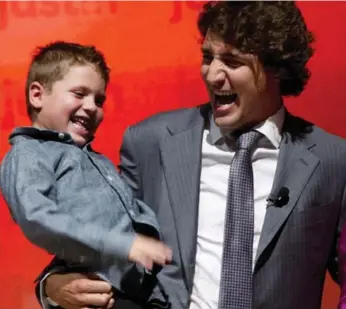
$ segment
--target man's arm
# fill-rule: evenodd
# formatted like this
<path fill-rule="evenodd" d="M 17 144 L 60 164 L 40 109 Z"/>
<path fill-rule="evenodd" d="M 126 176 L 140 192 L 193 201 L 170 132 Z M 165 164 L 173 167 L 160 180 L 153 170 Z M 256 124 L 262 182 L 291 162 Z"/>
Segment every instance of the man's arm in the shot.
<path fill-rule="evenodd" d="M 74 263 L 81 263 L 92 266 L 98 266 L 103 259 L 112 260 L 118 259 L 127 260 L 130 249 L 135 237 L 135 233 L 122 233 L 117 225 L 113 229 L 107 229 L 103 226 L 90 223 L 81 222 L 72 216 L 62 205 L 58 205 L 56 199 L 57 177 L 54 172 L 53 167 L 49 165 L 49 158 L 44 158 L 44 154 L 30 146 L 21 148 L 14 146 L 12 150 L 2 163 L 1 170 L 1 190 L 14 219 L 20 226 L 25 236 L 34 244 L 61 258 Z"/>
<path fill-rule="evenodd" d="M 142 181 L 142 173 L 140 167 L 139 161 L 136 157 L 136 154 L 140 153 L 140 149 L 134 149 L 138 144 L 135 139 L 143 140 L 144 136 L 140 136 L 137 134 L 142 133 L 138 128 L 135 130 L 130 127 L 125 131 L 120 151 L 120 162 L 118 166 L 122 176 L 131 188 L 135 197 L 138 199 L 143 200 Z M 145 278 L 148 280 L 145 288 L 148 287 L 147 293 L 149 298 L 148 299 L 149 306 L 165 309 L 170 308 L 168 296 L 164 290 L 164 287 L 158 284 L 156 276 L 157 272 L 155 272 L 155 275 L 149 275 Z M 128 305 L 124 305 L 124 307 L 118 307 L 119 304 L 117 300 L 117 308 L 122 309 L 122 308 L 131 309 Z"/>
<path fill-rule="evenodd" d="M 99 308 L 111 308 L 114 304 L 114 300 L 111 286 L 108 282 L 104 281 L 99 278 L 80 273 L 57 273 L 53 274 L 47 274 L 43 282 L 46 284 L 38 284 L 36 287 L 36 295 L 42 295 L 39 299 L 42 308 L 47 309 L 78 309 L 82 308 L 88 309 L 92 306 Z M 46 294 L 52 295 L 59 300 L 59 304 L 51 304 L 56 302 L 47 298 Z"/>
<path fill-rule="evenodd" d="M 130 187 L 135 197 L 139 199 L 143 199 L 142 198 L 141 177 L 139 164 L 138 164 L 135 156 L 136 152 L 134 148 L 136 144 L 132 141 L 131 126 L 125 132 L 123 138 L 120 150 L 120 162 L 118 166 L 122 177 Z"/>

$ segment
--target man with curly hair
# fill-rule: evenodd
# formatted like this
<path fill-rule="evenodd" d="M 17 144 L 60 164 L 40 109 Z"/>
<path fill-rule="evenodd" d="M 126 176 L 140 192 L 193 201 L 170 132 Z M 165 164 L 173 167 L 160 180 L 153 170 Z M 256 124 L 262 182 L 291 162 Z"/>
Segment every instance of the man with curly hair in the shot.
<path fill-rule="evenodd" d="M 147 304 L 134 304 L 123 299 L 123 295 L 115 295 L 116 308 L 229 309 L 320 309 L 324 281 L 327 269 L 336 278 L 336 247 L 345 212 L 346 156 L 346 145 L 345 141 L 288 112 L 283 105 L 283 97 L 298 96 L 304 90 L 310 75 L 306 65 L 313 53 L 313 38 L 300 11 L 294 2 L 249 2 L 223 1 L 206 3 L 197 21 L 202 39 L 202 55 L 201 74 L 210 95 L 210 103 L 197 107 L 160 114 L 126 129 L 122 146 L 120 169 L 137 196 L 153 208 L 162 227 L 163 239 L 173 250 L 173 261 L 154 277 Z M 46 280 L 41 280 L 41 288 L 50 298 L 66 309 L 111 306 L 109 288 L 70 269 L 58 268 L 64 263 L 56 260 L 46 270 Z M 59 275 L 58 271 L 71 272 Z"/>

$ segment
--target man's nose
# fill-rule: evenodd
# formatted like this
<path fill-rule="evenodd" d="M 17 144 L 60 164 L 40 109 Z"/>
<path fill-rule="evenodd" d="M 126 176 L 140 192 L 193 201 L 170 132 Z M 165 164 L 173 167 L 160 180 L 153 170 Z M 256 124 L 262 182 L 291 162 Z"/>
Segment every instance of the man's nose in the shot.
<path fill-rule="evenodd" d="M 223 85 L 225 81 L 226 75 L 222 64 L 219 60 L 215 59 L 214 59 L 210 65 L 206 78 L 207 83 L 213 88 L 221 88 Z"/>

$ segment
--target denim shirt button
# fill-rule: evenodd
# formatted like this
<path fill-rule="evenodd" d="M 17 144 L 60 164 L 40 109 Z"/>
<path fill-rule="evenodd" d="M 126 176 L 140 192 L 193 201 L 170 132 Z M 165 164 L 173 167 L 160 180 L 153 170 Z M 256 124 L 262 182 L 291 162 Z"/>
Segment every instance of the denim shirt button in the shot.
<path fill-rule="evenodd" d="M 79 261 L 81 263 L 85 263 L 87 258 L 85 257 L 87 256 L 82 256 L 84 255 L 80 256 Z"/>
<path fill-rule="evenodd" d="M 113 177 L 111 176 L 107 176 L 107 178 L 109 181 L 113 181 Z"/>
<path fill-rule="evenodd" d="M 59 133 L 58 136 L 59 139 L 62 140 L 64 139 L 65 135 L 64 133 Z"/>

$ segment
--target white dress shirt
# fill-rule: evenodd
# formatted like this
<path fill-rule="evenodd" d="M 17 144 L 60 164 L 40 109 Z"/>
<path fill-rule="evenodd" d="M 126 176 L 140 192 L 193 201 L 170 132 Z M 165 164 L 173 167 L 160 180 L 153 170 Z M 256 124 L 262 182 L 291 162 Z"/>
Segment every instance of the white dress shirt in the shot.
<path fill-rule="evenodd" d="M 232 159 L 235 153 L 234 144 L 229 138 L 226 144 L 223 136 L 211 116 L 210 123 L 210 129 L 204 129 L 202 148 L 202 163 L 200 183 L 199 209 L 198 220 L 196 261 L 190 309 L 214 309 L 218 308 L 219 289 L 221 273 L 224 228 L 229 170 Z M 253 267 L 266 211 L 266 201 L 271 191 L 278 159 L 281 134 L 285 112 L 282 106 L 277 113 L 255 128 L 265 136 L 259 142 L 252 157 L 252 163 L 254 178 L 254 221 L 253 258 Z"/>

